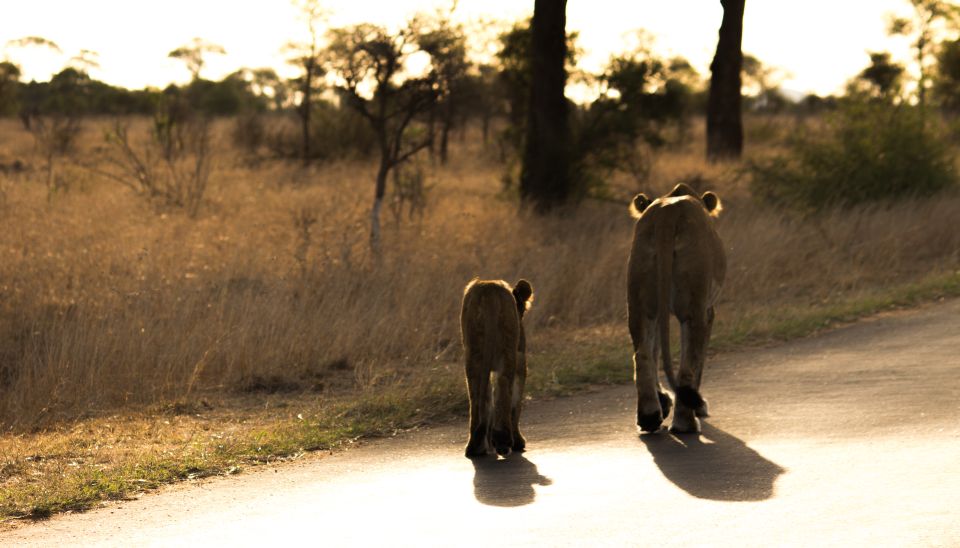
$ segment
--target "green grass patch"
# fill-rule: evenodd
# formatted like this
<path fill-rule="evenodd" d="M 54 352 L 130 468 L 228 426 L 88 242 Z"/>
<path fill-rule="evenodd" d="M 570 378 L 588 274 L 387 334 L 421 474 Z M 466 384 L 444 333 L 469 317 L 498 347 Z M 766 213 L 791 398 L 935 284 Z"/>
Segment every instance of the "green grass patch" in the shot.
<path fill-rule="evenodd" d="M 807 336 L 826 329 L 884 311 L 915 306 L 921 303 L 960 296 L 960 271 L 928 277 L 918 281 L 870 291 L 862 294 L 812 306 L 793 306 L 764 309 L 753 314 L 748 314 L 729 324 L 719 324 L 711 342 L 711 348 L 720 352 L 775 341 L 784 341 Z"/>

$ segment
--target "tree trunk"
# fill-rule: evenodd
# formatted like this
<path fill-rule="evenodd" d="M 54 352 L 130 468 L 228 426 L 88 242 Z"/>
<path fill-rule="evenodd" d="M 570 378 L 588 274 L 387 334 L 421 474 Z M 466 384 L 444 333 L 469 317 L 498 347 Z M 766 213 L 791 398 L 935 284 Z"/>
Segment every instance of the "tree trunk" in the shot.
<path fill-rule="evenodd" d="M 381 143 L 381 156 L 376 181 L 374 202 L 371 211 L 371 231 L 370 238 L 371 248 L 375 255 L 379 255 L 381 238 L 380 213 L 385 193 L 388 175 L 392 166 L 392 162 L 389 150 L 389 146 Z"/>
<path fill-rule="evenodd" d="M 487 110 L 484 110 L 482 117 L 482 141 L 484 146 L 488 145 L 489 135 L 490 122 L 492 115 Z"/>
<path fill-rule="evenodd" d="M 427 130 L 430 137 L 428 148 L 428 154 L 431 162 L 435 162 L 436 158 L 435 136 L 436 116 L 436 108 L 430 108 L 427 119 Z"/>
<path fill-rule="evenodd" d="M 470 116 L 465 112 L 463 112 L 460 117 L 459 122 L 459 143 L 463 144 L 467 141 L 467 137 L 469 128 Z"/>
<path fill-rule="evenodd" d="M 743 146 L 743 133 L 741 107 L 742 33 L 742 26 L 745 0 L 720 0 L 724 10 L 716 52 L 711 67 L 712 75 L 710 85 L 707 116 L 707 157 L 710 162 L 727 159 L 735 159 L 741 157 Z"/>
<path fill-rule="evenodd" d="M 566 201 L 570 191 L 568 105 L 564 93 L 567 75 L 564 67 L 567 50 L 565 27 L 565 12 L 566 0 L 535 0 L 532 28 L 531 61 L 532 75 L 520 187 L 521 197 L 525 202 L 532 203 L 538 212 L 545 212 Z"/>
<path fill-rule="evenodd" d="M 308 62 L 304 79 L 304 83 L 302 91 L 303 95 L 301 106 L 302 142 L 302 159 L 304 166 L 309 163 L 311 151 L 310 148 L 310 122 L 312 106 L 312 94 L 313 62 Z"/>
<path fill-rule="evenodd" d="M 440 143 L 439 150 L 440 165 L 446 165 L 448 161 L 448 152 L 449 134 L 452 124 L 452 116 L 450 113 L 446 113 L 442 122 Z"/>

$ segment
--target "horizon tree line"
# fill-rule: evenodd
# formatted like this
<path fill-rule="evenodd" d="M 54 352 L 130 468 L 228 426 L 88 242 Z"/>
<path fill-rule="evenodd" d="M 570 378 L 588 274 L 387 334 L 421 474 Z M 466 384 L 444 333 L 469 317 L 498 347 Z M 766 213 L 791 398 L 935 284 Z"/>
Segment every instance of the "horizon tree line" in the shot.
<path fill-rule="evenodd" d="M 472 62 L 463 25 L 452 22 L 452 11 L 416 16 L 396 32 L 369 24 L 327 30 L 327 13 L 318 0 L 296 0 L 310 40 L 288 43 L 283 50 L 301 75 L 283 80 L 273 69 L 241 69 L 216 82 L 201 78 L 207 56 L 226 53 L 223 47 L 198 38 L 169 52 L 169 57 L 183 61 L 191 75 L 189 84 L 157 90 L 125 90 L 90 78 L 89 71 L 97 66 L 96 52 L 82 51 L 48 82 L 21 83 L 19 66 L 8 60 L 0 62 L 0 115 L 20 114 L 26 126 L 39 114 L 152 114 L 159 106 L 179 96 L 191 109 L 209 115 L 234 115 L 244 112 L 293 111 L 300 122 L 299 158 L 305 165 L 318 155 L 312 137 L 318 123 L 313 118 L 330 104 L 352 110 L 366 123 L 379 157 L 371 219 L 377 217 L 390 172 L 424 149 L 445 164 L 451 130 L 473 117 L 482 120 L 486 141 L 491 117 L 506 118 L 510 145 L 520 164 L 518 189 L 521 200 L 543 213 L 577 198 L 587 165 L 596 166 L 602 153 L 590 149 L 582 135 L 598 136 L 601 129 L 629 142 L 657 143 L 657 119 L 683 101 L 688 113 L 696 106 L 695 93 L 705 94 L 706 156 L 711 162 L 739 158 L 743 149 L 742 119 L 744 74 L 756 80 L 765 97 L 775 97 L 775 89 L 764 83 L 765 70 L 755 57 L 742 54 L 744 0 L 721 0 L 723 12 L 708 90 L 697 92 L 687 80 L 665 76 L 669 64 L 650 56 L 630 66 L 623 57 L 612 59 L 609 69 L 597 81 L 604 85 L 634 86 L 638 90 L 611 88 L 634 103 L 617 107 L 635 113 L 618 126 L 609 121 L 610 97 L 601 97 L 586 105 L 573 105 L 565 95 L 569 65 L 576 54 L 575 38 L 566 32 L 566 1 L 535 0 L 532 19 L 500 33 L 497 64 Z M 928 88 L 933 89 L 944 105 L 952 103 L 944 98 L 960 94 L 960 40 L 942 40 L 943 33 L 957 34 L 960 18 L 957 6 L 943 0 L 908 0 L 914 11 L 911 17 L 890 17 L 889 34 L 913 36 L 919 74 L 916 94 L 920 107 L 926 106 Z M 854 79 L 861 91 L 887 97 L 901 97 L 904 69 L 883 52 L 873 52 L 870 65 Z M 8 47 L 37 47 L 60 51 L 56 43 L 38 36 L 9 42 Z M 424 74 L 411 74 L 407 61 L 417 56 L 428 59 Z M 931 59 L 936 59 L 940 72 L 933 80 Z M 371 238 L 378 239 L 378 222 L 372 221 Z"/>

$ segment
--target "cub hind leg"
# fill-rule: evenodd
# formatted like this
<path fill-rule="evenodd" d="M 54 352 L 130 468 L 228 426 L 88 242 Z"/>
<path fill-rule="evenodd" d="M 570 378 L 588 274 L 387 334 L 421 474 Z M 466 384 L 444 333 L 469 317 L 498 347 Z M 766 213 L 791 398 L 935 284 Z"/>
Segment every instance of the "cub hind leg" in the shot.
<path fill-rule="evenodd" d="M 513 431 L 513 439 L 512 450 L 515 452 L 524 452 L 526 441 L 519 428 L 519 420 L 522 409 L 526 375 L 526 369 L 525 364 L 521 364 L 514 379 L 512 392 L 511 396 L 512 410 L 511 414 Z"/>
<path fill-rule="evenodd" d="M 470 356 L 467 361 L 466 372 L 470 408 L 469 429 L 469 439 L 465 451 L 465 457 L 477 457 L 487 455 L 490 449 L 490 409 L 491 405 L 490 382 L 490 374 L 483 366 L 482 361 L 476 356 Z"/>
<path fill-rule="evenodd" d="M 513 409 L 512 402 L 515 374 L 513 370 L 513 364 L 508 364 L 505 368 L 503 373 L 494 375 L 495 379 L 494 407 L 492 423 L 492 429 L 490 438 L 494 449 L 498 455 L 507 456 L 511 453 L 514 442 L 513 415 Z M 511 359 L 516 360 L 515 356 Z"/>

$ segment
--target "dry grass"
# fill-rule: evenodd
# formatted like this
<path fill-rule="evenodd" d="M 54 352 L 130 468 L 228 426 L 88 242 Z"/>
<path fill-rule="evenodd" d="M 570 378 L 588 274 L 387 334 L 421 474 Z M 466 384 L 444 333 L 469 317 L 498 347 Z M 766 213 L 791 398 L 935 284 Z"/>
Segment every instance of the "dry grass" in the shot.
<path fill-rule="evenodd" d="M 469 140 L 454 147 L 451 167 L 430 169 L 428 202 L 423 217 L 397 222 L 386 213 L 383 258 L 374 260 L 367 247 L 367 209 L 372 195 L 373 163 L 349 162 L 304 170 L 281 162 L 247 166 L 221 141 L 207 199 L 195 220 L 175 210 L 161 212 L 120 186 L 75 168 L 66 190 L 49 200 L 39 170 L 0 175 L 0 428 L 7 433 L 0 441 L 0 486 L 19 502 L 6 501 L 5 515 L 29 512 L 29 497 L 17 481 L 69 471 L 77 443 L 88 449 L 79 469 L 90 470 L 180 454 L 179 464 L 211 454 L 210 431 L 228 431 L 234 414 L 249 422 L 232 435 L 239 450 L 208 470 L 221 471 L 246 460 L 257 434 L 297 424 L 292 408 L 255 411 L 248 401 L 294 401 L 329 432 L 360 432 L 341 420 L 378 393 L 402 396 L 432 377 L 448 410 L 462 403 L 457 316 L 462 288 L 472 276 L 532 280 L 537 296 L 529 321 L 535 393 L 558 393 L 580 381 L 629 379 L 624 287 L 632 223 L 625 205 L 634 191 L 664 192 L 679 178 L 696 177 L 726 200 L 719 228 L 728 247 L 730 270 L 718 316 L 716 338 L 731 341 L 780 336 L 784 319 L 822 310 L 840 319 L 857 314 L 858 299 L 890 304 L 889 288 L 913 287 L 918 281 L 951 279 L 960 265 L 959 196 L 901 203 L 894 209 L 863 208 L 808 221 L 763 209 L 751 201 L 736 165 L 705 165 L 699 145 L 661 155 L 645 189 L 624 178 L 610 182 L 621 203 L 593 202 L 546 219 L 525 215 L 501 195 L 499 167 L 477 142 Z M 39 166 L 27 136 L 12 121 L 1 121 L 0 162 L 17 158 Z M 191 424 L 177 435 L 163 411 L 179 407 L 200 413 L 198 420 L 176 417 L 175 424 Z M 374 430 L 407 425 L 423 411 L 410 409 L 378 424 Z M 87 152 L 98 145 L 98 129 L 88 128 L 82 138 Z M 291 447 L 323 447 L 342 437 L 294 443 Z M 170 479 L 190 476 L 188 468 L 165 467 Z M 126 424 L 114 440 L 104 424 Z"/>
<path fill-rule="evenodd" d="M 157 215 L 151 206 L 115 184 L 83 176 L 50 204 L 33 171 L 5 181 L 6 206 L 0 219 L 0 348 L 4 389 L 0 399 L 0 424 L 5 429 L 31 428 L 136 405 L 182 400 L 214 391 L 328 386 L 327 378 L 349 370 L 358 389 L 378 386 L 409 374 L 436 357 L 454 361 L 459 350 L 456 319 L 461 288 L 472 276 L 532 279 L 538 294 L 532 329 L 576 329 L 624 322 L 624 269 L 633 223 L 620 204 L 594 203 L 545 219 L 519 214 L 513 204 L 498 197 L 497 169 L 475 145 L 468 142 L 451 168 L 433 170 L 427 213 L 421 220 L 388 221 L 384 257 L 374 261 L 366 245 L 366 210 L 370 192 L 370 165 L 351 163 L 304 171 L 280 163 L 253 168 L 232 164 L 228 150 L 222 150 L 208 203 L 196 221 L 174 210 Z M 834 213 L 816 221 L 803 221 L 757 207 L 747 196 L 733 166 L 708 166 L 690 149 L 661 157 L 647 191 L 663 192 L 678 178 L 698 177 L 727 199 L 720 229 L 729 250 L 730 269 L 718 329 L 762 308 L 822 303 L 853 293 L 955 269 L 960 261 L 960 234 L 951 224 L 960 206 L 957 196 L 907 203 L 894 210 L 870 209 Z M 613 189 L 626 200 L 634 190 L 615 180 Z"/>

